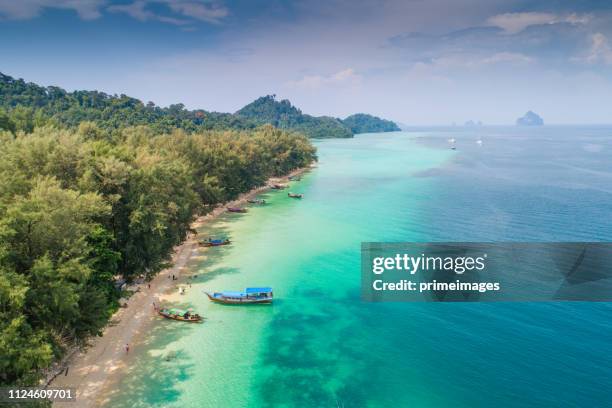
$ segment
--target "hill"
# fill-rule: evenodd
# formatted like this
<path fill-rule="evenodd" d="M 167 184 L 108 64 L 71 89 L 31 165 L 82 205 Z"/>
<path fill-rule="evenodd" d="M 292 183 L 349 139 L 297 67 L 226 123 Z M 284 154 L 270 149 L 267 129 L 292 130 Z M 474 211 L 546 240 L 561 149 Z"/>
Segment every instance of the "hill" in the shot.
<path fill-rule="evenodd" d="M 268 123 L 281 129 L 290 129 L 302 132 L 308 136 L 314 138 L 349 138 L 353 136 L 353 132 L 339 119 L 325 116 L 319 117 L 304 114 L 287 100 L 277 101 L 275 95 L 269 95 L 259 98 L 236 112 L 237 116 L 254 122 L 258 124 L 263 124 Z"/>
<path fill-rule="evenodd" d="M 360 113 L 349 116 L 342 121 L 346 126 L 350 128 L 352 132 L 356 134 L 361 133 L 386 132 L 397 131 L 401 130 L 396 123 L 372 115 Z"/>

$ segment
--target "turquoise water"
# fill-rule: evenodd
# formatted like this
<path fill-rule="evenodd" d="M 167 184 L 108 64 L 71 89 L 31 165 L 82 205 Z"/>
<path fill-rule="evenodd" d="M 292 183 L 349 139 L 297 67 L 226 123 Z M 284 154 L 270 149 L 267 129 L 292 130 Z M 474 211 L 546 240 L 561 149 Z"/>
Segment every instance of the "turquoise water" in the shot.
<path fill-rule="evenodd" d="M 202 231 L 202 235 L 229 236 L 233 246 L 200 250 L 187 272 L 196 275 L 182 305 L 191 305 L 209 319 L 198 326 L 160 320 L 139 348 L 129 374 L 112 395 L 109 406 L 126 407 L 288 406 L 375 407 L 397 406 L 440 407 L 596 406 L 610 400 L 609 384 L 612 380 L 612 307 L 607 304 L 528 304 L 373 304 L 360 302 L 360 242 L 365 241 L 507 241 L 612 240 L 612 219 L 609 214 L 612 203 L 612 128 L 548 128 L 540 129 L 487 128 L 469 131 L 438 129 L 392 134 L 360 135 L 354 139 L 318 141 L 319 166 L 290 188 L 306 195 L 303 200 L 287 199 L 285 191 L 266 194 L 267 206 L 251 208 L 249 214 L 228 216 Z M 235 307 L 211 304 L 200 291 L 241 288 L 260 285 L 273 285 L 277 299 L 273 306 Z M 448 149 L 448 137 L 457 138 L 457 151 Z M 479 136 L 483 139 L 482 147 L 474 143 Z"/>

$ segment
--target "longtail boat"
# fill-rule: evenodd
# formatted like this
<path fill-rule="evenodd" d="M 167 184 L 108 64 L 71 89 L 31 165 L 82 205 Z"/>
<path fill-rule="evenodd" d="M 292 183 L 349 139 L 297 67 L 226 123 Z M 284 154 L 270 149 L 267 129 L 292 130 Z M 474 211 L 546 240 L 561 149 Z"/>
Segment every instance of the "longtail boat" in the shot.
<path fill-rule="evenodd" d="M 246 202 L 253 204 L 258 204 L 262 205 L 267 203 L 266 202 L 264 199 L 250 199 Z"/>
<path fill-rule="evenodd" d="M 272 303 L 273 297 L 273 292 L 271 287 L 254 287 L 252 288 L 247 288 L 242 292 L 229 291 L 219 292 L 204 292 L 210 300 L 216 303 L 238 305 L 243 304 L 268 304 Z"/>
<path fill-rule="evenodd" d="M 179 309 L 173 308 L 162 308 L 157 310 L 158 314 L 165 318 L 175 320 L 187 322 L 200 322 L 204 319 L 197 314 L 193 313 L 190 309 L 186 310 Z"/>
<path fill-rule="evenodd" d="M 201 241 L 199 244 L 204 247 L 214 247 L 219 246 L 228 245 L 232 242 L 228 239 L 210 239 L 206 241 Z"/>
<path fill-rule="evenodd" d="M 286 188 L 287 186 L 283 184 L 273 184 L 269 187 L 272 189 L 280 190 Z"/>
<path fill-rule="evenodd" d="M 299 176 L 291 176 L 287 178 L 291 181 L 300 181 L 301 179 L 301 177 Z"/>
<path fill-rule="evenodd" d="M 247 211 L 247 209 L 246 208 L 234 207 L 227 207 L 227 211 L 229 212 L 236 213 L 246 213 Z"/>
<path fill-rule="evenodd" d="M 292 198 L 296 198 L 300 199 L 303 198 L 303 194 L 292 193 L 288 193 L 288 197 Z"/>

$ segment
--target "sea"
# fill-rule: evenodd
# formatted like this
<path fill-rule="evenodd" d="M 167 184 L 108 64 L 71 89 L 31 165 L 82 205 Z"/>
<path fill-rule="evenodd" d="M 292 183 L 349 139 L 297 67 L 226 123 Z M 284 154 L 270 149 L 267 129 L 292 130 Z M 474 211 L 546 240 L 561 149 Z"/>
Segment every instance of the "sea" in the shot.
<path fill-rule="evenodd" d="M 109 395 L 108 407 L 518 407 L 577 407 L 612 406 L 612 304 L 597 302 L 411 303 L 368 303 L 360 297 L 360 248 L 362 242 L 523 242 L 612 241 L 612 127 L 598 126 L 416 128 L 409 131 L 358 135 L 352 139 L 317 140 L 318 166 L 290 185 L 290 191 L 305 194 L 302 200 L 287 198 L 287 190 L 265 193 L 266 206 L 252 206 L 246 214 L 229 214 L 198 231 L 202 237 L 228 237 L 233 243 L 229 246 L 197 250 L 183 275 L 193 284 L 174 306 L 193 308 L 208 320 L 197 325 L 159 319 L 137 347 L 128 373 Z M 273 306 L 240 307 L 211 304 L 203 290 L 240 290 L 249 286 L 273 286 L 275 297 Z"/>

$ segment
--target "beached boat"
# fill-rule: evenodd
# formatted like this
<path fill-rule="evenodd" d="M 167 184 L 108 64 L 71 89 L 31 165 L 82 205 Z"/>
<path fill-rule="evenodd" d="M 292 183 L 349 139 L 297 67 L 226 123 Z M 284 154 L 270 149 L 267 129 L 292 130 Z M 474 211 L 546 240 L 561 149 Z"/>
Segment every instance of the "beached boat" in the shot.
<path fill-rule="evenodd" d="M 273 184 L 269 187 L 272 189 L 280 190 L 286 188 L 287 186 L 283 184 Z"/>
<path fill-rule="evenodd" d="M 264 199 L 250 199 L 246 202 L 253 204 L 258 204 L 262 205 L 267 203 L 266 202 Z"/>
<path fill-rule="evenodd" d="M 227 211 L 229 212 L 236 213 L 246 213 L 248 210 L 246 208 L 234 207 L 227 207 Z"/>
<path fill-rule="evenodd" d="M 158 314 L 165 318 L 175 320 L 187 322 L 200 322 L 204 319 L 197 314 L 192 312 L 191 309 L 185 310 L 173 308 L 162 308 L 157 310 Z"/>
<path fill-rule="evenodd" d="M 199 242 L 200 246 L 209 247 L 214 247 L 219 246 L 228 245 L 232 242 L 228 239 L 208 239 L 210 240 Z"/>
<path fill-rule="evenodd" d="M 224 304 L 231 304 L 235 305 L 246 304 L 268 304 L 272 303 L 273 297 L 273 292 L 271 287 L 254 287 L 252 288 L 247 288 L 242 292 L 227 291 L 221 292 L 204 292 L 211 301 Z"/>
<path fill-rule="evenodd" d="M 288 193 L 288 197 L 292 198 L 296 198 L 300 199 L 303 198 L 303 194 L 292 193 Z"/>
<path fill-rule="evenodd" d="M 300 181 L 301 179 L 301 177 L 299 176 L 291 176 L 287 178 L 291 181 Z"/>

